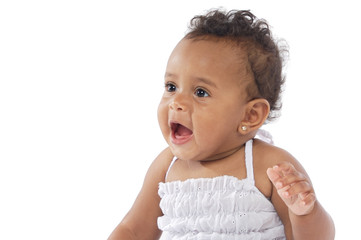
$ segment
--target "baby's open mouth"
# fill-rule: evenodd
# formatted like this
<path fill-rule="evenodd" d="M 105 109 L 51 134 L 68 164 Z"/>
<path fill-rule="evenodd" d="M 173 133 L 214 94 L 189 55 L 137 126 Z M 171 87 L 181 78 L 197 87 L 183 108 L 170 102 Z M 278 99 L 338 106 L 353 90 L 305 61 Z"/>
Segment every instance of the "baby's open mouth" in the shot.
<path fill-rule="evenodd" d="M 171 123 L 172 137 L 172 142 L 176 144 L 181 144 L 187 142 L 193 136 L 193 132 L 189 129 L 181 124 L 177 123 Z"/>

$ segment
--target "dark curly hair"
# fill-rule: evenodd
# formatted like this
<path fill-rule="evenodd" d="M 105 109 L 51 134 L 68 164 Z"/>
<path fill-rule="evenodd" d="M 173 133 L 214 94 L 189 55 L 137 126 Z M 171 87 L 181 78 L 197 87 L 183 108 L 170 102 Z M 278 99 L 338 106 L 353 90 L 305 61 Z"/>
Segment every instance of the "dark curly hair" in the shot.
<path fill-rule="evenodd" d="M 222 38 L 233 43 L 246 53 L 246 57 L 248 61 L 250 70 L 256 84 L 257 88 L 253 85 L 247 87 L 247 93 L 250 95 L 251 99 L 262 98 L 266 99 L 270 105 L 270 113 L 267 120 L 269 121 L 279 116 L 279 110 L 281 109 L 280 94 L 285 79 L 282 74 L 284 53 L 288 53 L 286 45 L 281 49 L 272 36 L 268 23 L 262 19 L 258 19 L 249 11 L 238 11 L 234 10 L 227 12 L 220 10 L 213 10 L 204 15 L 196 16 L 190 21 L 189 30 L 185 37 L 187 39 L 206 39 L 210 37 Z"/>

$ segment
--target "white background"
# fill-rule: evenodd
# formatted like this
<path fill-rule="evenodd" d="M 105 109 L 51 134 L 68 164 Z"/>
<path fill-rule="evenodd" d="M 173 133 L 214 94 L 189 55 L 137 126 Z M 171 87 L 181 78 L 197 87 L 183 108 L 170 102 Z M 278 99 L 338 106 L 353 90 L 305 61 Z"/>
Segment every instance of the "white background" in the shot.
<path fill-rule="evenodd" d="M 360 222 L 354 219 L 361 214 L 359 201 L 360 165 L 360 79 L 360 18 L 356 1 L 193 1 L 88 1 L 74 0 L 52 1 L 0 1 L 0 239 L 106 239 L 131 206 L 141 186 L 145 172 L 152 161 L 166 145 L 158 127 L 156 111 L 163 89 L 163 76 L 167 58 L 175 45 L 185 33 L 189 20 L 195 15 L 204 13 L 208 9 L 222 6 L 228 9 L 250 9 L 257 16 L 268 20 L 276 36 L 286 39 L 290 47 L 290 57 L 287 69 L 287 80 L 282 117 L 277 121 L 265 127 L 273 133 L 276 144 L 292 153 L 305 167 L 312 179 L 319 199 L 333 217 L 337 230 L 337 239 L 356 239 Z"/>

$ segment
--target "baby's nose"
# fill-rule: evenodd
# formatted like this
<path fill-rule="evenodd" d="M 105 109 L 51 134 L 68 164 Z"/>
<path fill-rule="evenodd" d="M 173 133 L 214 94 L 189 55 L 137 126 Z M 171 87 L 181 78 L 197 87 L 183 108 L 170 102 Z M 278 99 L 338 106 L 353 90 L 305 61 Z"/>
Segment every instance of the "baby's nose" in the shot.
<path fill-rule="evenodd" d="M 182 111 L 184 108 L 182 105 L 175 101 L 173 101 L 170 105 L 170 109 L 177 111 Z"/>

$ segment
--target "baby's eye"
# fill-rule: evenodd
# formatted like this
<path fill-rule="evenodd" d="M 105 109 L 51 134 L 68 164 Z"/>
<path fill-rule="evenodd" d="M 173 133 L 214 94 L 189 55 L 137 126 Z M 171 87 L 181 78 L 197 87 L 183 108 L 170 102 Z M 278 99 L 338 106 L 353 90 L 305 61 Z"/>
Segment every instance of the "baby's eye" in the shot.
<path fill-rule="evenodd" d="M 195 94 L 197 97 L 209 97 L 209 96 L 208 92 L 200 88 L 198 89 L 196 89 Z"/>
<path fill-rule="evenodd" d="M 171 92 L 177 91 L 176 90 L 176 86 L 174 84 L 170 83 L 166 83 L 165 85 L 166 91 Z"/>

